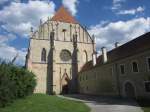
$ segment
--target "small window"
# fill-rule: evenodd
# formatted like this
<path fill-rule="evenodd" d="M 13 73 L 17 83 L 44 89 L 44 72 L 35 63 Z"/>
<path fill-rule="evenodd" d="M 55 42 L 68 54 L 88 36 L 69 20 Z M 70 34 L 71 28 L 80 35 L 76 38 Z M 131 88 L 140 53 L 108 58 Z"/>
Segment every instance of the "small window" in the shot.
<path fill-rule="evenodd" d="M 62 29 L 62 32 L 66 32 L 67 30 L 66 29 Z"/>
<path fill-rule="evenodd" d="M 111 66 L 110 71 L 111 76 L 113 76 L 114 72 L 113 67 L 112 68 Z"/>
<path fill-rule="evenodd" d="M 62 31 L 64 34 L 64 42 L 66 39 L 66 34 L 65 34 L 67 30 L 66 29 L 62 29 Z"/>
<path fill-rule="evenodd" d="M 147 63 L 148 69 L 150 72 L 150 58 L 147 58 Z"/>
<path fill-rule="evenodd" d="M 132 68 L 133 72 L 139 72 L 138 66 L 137 62 L 132 62 Z"/>
<path fill-rule="evenodd" d="M 87 92 L 88 90 L 88 85 L 86 88 Z"/>
<path fill-rule="evenodd" d="M 82 81 L 82 77 L 80 75 L 80 81 Z"/>
<path fill-rule="evenodd" d="M 146 81 L 148 82 L 145 82 L 145 90 L 146 92 L 150 92 L 150 81 Z"/>
<path fill-rule="evenodd" d="M 88 80 L 88 76 L 86 74 L 86 80 Z"/>
<path fill-rule="evenodd" d="M 96 79 L 96 73 L 94 76 L 94 79 Z"/>
<path fill-rule="evenodd" d="M 120 65 L 120 72 L 121 74 L 125 74 L 125 66 L 124 65 Z"/>
<path fill-rule="evenodd" d="M 83 76 L 83 82 L 84 80 L 84 74 Z"/>

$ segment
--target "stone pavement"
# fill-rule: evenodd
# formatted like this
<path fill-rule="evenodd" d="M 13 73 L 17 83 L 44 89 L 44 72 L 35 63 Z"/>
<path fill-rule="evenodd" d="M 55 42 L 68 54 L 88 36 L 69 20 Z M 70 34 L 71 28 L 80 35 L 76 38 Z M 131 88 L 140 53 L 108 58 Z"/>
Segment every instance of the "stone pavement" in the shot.
<path fill-rule="evenodd" d="M 139 105 L 133 100 L 119 98 L 115 97 L 111 97 L 97 96 L 80 95 L 67 95 L 63 96 L 61 95 L 57 95 L 60 97 L 72 100 L 81 101 L 83 102 L 91 108 L 91 112 L 143 112 L 143 111 Z"/>

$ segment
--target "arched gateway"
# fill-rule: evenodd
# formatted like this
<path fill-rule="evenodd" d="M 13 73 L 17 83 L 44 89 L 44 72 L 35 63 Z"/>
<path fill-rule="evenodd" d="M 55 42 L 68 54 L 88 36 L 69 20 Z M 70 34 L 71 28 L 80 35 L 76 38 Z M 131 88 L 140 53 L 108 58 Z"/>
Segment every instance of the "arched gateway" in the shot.
<path fill-rule="evenodd" d="M 124 85 L 124 92 L 126 97 L 129 98 L 136 98 L 135 92 L 135 88 L 133 84 L 129 82 L 126 82 Z"/>
<path fill-rule="evenodd" d="M 64 94 L 68 94 L 69 90 L 69 82 L 70 80 L 67 74 L 68 73 L 64 73 L 64 74 L 61 80 L 61 89 L 62 87 L 61 91 L 62 89 L 61 93 Z"/>

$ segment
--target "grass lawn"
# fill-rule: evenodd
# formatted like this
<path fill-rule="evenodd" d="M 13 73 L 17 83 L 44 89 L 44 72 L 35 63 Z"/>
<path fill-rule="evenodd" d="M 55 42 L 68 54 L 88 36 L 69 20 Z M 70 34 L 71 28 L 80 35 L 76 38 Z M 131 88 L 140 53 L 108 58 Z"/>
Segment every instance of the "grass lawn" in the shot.
<path fill-rule="evenodd" d="M 144 111 L 145 112 L 150 112 L 150 101 L 148 100 L 139 100 L 138 102 L 140 106 L 141 106 Z"/>
<path fill-rule="evenodd" d="M 88 108 L 85 104 L 84 104 L 81 102 L 68 100 L 60 98 L 56 96 L 50 96 L 42 94 L 34 94 L 34 95 L 26 97 L 25 99 L 21 99 L 17 100 L 12 104 L 11 105 L 4 108 L 0 108 L 0 112 L 90 112 L 89 106 Z"/>
<path fill-rule="evenodd" d="M 149 108 L 147 107 L 146 107 L 141 108 L 145 111 L 143 112 L 150 112 L 150 106 Z"/>

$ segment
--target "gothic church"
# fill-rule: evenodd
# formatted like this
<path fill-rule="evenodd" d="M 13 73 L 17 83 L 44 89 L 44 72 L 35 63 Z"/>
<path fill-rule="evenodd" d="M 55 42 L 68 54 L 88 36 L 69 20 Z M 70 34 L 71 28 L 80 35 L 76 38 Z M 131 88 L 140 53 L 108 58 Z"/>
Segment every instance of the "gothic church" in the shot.
<path fill-rule="evenodd" d="M 96 58 L 95 45 L 94 37 L 91 37 L 87 31 L 86 28 L 79 24 L 66 9 L 62 6 L 56 13 L 52 18 L 48 18 L 48 19 L 44 24 L 41 20 L 39 27 L 37 31 L 33 31 L 33 28 L 31 28 L 31 31 L 29 44 L 28 53 L 26 57 L 26 65 L 27 69 L 31 71 L 36 75 L 37 81 L 37 85 L 35 91 L 36 92 L 41 93 L 54 94 L 69 93 L 73 93 L 77 92 L 78 88 L 77 74 L 85 63 L 94 58 Z M 93 63 L 94 65 L 94 60 Z"/>

